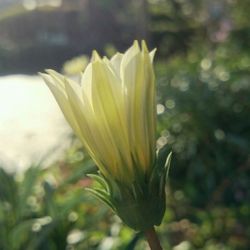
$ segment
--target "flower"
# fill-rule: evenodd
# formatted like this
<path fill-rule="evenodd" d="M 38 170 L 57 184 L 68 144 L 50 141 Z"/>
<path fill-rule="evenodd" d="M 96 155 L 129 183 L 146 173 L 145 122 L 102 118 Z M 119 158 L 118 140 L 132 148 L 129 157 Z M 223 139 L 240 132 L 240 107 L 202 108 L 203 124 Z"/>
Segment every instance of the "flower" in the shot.
<path fill-rule="evenodd" d="M 143 213 L 148 202 L 160 202 L 160 221 L 162 217 L 162 210 L 165 210 L 165 191 L 163 195 L 165 183 L 166 168 L 157 167 L 155 139 L 156 121 L 155 82 L 153 67 L 153 58 L 156 50 L 149 52 L 145 43 L 143 41 L 140 47 L 137 41 L 123 54 L 119 53 L 115 54 L 110 60 L 105 57 L 101 58 L 95 50 L 93 54 L 92 59 L 81 76 L 80 84 L 52 70 L 46 70 L 47 74 L 41 74 L 57 101 L 65 117 L 100 170 L 101 176 L 91 176 L 103 185 L 101 189 L 91 191 L 107 203 L 127 224 L 136 229 L 147 227 L 144 220 L 151 215 Z M 147 213 L 155 212 L 159 218 L 159 208 L 155 209 L 155 203 Z M 131 219 L 130 211 L 136 216 Z M 156 224 L 155 219 L 148 224 Z M 142 212 L 142 215 L 137 214 Z"/>
<path fill-rule="evenodd" d="M 138 173 L 143 174 L 150 174 L 155 158 L 155 89 L 154 76 L 152 64 L 153 57 L 155 50 L 149 53 L 144 41 L 142 44 L 142 51 L 139 47 L 138 42 L 134 42 L 133 46 L 127 50 L 124 54 L 117 53 L 110 60 L 105 57 L 101 59 L 97 52 L 93 52 L 93 58 L 82 75 L 80 84 L 63 76 L 51 70 L 47 70 L 47 74 L 41 74 L 55 97 L 67 120 L 99 168 L 103 175 L 112 177 L 124 183 L 129 183 L 137 178 Z"/>

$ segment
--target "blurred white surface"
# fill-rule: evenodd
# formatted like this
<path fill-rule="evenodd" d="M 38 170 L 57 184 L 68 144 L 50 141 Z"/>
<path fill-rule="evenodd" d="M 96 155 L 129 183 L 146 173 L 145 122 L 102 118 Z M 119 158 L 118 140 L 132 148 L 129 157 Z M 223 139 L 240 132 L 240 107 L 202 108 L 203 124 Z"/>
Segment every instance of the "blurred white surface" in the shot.
<path fill-rule="evenodd" d="M 0 166 L 11 171 L 18 171 L 23 170 L 33 163 L 37 163 L 43 160 L 45 165 L 61 156 L 63 152 L 69 145 L 70 141 L 69 137 L 71 130 L 67 124 L 54 98 L 41 78 L 37 76 L 13 75 L 9 76 L 0 77 Z"/>

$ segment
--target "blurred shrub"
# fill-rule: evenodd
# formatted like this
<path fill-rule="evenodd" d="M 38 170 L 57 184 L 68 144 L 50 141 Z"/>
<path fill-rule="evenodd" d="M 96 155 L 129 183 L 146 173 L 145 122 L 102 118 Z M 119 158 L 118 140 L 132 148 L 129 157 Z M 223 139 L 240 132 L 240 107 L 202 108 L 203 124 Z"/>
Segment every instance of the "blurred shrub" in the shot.
<path fill-rule="evenodd" d="M 88 56 L 84 55 L 80 55 L 82 56 L 75 57 L 70 60 L 66 61 L 63 65 L 62 72 L 68 75 L 76 75 L 84 71 L 84 70 L 89 62 L 89 60 Z"/>
<path fill-rule="evenodd" d="M 3 250 L 35 250 L 91 249 L 132 249 L 142 236 L 141 234 L 136 235 L 128 228 L 122 225 L 121 221 L 103 204 L 84 190 L 84 187 L 91 185 L 91 181 L 85 174 L 97 171 L 89 159 L 81 150 L 74 147 L 68 151 L 65 161 L 60 162 L 48 169 L 43 169 L 38 166 L 32 166 L 25 172 L 21 174 L 15 175 L 8 173 L 0 168 L 0 249 Z M 141 240 L 138 245 L 140 250 L 145 249 L 145 243 Z"/>
<path fill-rule="evenodd" d="M 169 191 L 169 209 L 167 215 L 166 229 L 169 233 L 169 241 L 175 244 L 189 240 L 187 249 L 248 249 L 250 244 L 249 238 L 250 234 L 250 193 L 249 189 L 250 177 L 250 122 L 248 118 L 250 113 L 250 62 L 245 53 L 245 48 L 240 48 L 236 51 L 231 50 L 232 43 L 219 44 L 212 50 L 194 43 L 194 48 L 185 56 L 179 56 L 169 59 L 167 65 L 163 62 L 158 62 L 157 71 L 159 76 L 158 87 L 158 132 L 159 136 L 158 145 L 160 147 L 166 144 L 175 153 L 170 174 L 171 189 L 176 191 Z"/>

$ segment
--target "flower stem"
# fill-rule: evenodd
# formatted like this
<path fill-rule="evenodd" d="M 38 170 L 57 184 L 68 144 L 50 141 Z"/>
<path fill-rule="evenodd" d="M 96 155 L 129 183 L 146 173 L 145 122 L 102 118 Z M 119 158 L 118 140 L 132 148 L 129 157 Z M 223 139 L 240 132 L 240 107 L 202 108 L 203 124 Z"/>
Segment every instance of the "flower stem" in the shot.
<path fill-rule="evenodd" d="M 156 233 L 154 227 L 151 228 L 145 231 L 145 235 L 151 249 L 152 250 L 163 250 L 160 244 L 160 242 Z"/>

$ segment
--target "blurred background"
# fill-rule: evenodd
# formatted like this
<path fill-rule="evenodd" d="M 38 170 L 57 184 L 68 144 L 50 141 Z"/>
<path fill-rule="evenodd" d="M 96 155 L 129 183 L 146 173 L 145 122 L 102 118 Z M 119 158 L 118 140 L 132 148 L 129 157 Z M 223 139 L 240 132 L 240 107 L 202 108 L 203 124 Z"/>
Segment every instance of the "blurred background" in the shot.
<path fill-rule="evenodd" d="M 158 115 L 157 144 L 159 148 L 166 145 L 174 154 L 167 190 L 167 209 L 162 225 L 157 229 L 164 249 L 183 250 L 250 250 L 250 78 L 250 26 L 249 21 L 250 5 L 248 0 L 60 0 L 0 0 L 0 250 L 57 250 L 108 249 L 137 250 L 148 249 L 142 234 L 134 232 L 120 222 L 107 207 L 84 191 L 84 187 L 92 185 L 85 173 L 95 172 L 96 168 L 66 123 L 54 99 L 36 72 L 51 68 L 73 76 L 84 70 L 93 49 L 97 49 L 102 55 L 112 56 L 117 50 L 122 51 L 132 44 L 134 39 L 145 39 L 151 49 L 157 47 L 155 66 L 157 81 L 157 111 Z"/>

